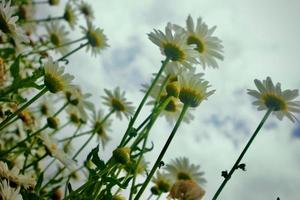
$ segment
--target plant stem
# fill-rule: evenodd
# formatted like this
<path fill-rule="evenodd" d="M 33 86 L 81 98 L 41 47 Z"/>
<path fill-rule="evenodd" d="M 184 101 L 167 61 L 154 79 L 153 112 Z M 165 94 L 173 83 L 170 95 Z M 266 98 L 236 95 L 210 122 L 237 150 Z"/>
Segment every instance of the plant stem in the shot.
<path fill-rule="evenodd" d="M 58 17 L 50 17 L 42 19 L 38 19 L 26 21 L 22 22 L 26 24 L 27 23 L 36 23 L 47 22 L 57 20 L 61 20 L 65 18 L 62 16 Z"/>
<path fill-rule="evenodd" d="M 169 61 L 169 59 L 167 56 L 166 58 L 162 63 L 162 65 L 159 71 L 151 84 L 143 98 L 138 107 L 132 119 L 131 119 L 127 129 L 120 143 L 119 147 L 121 147 L 125 144 L 123 144 L 125 141 L 128 134 L 137 118 L 141 110 L 147 99 L 150 94 L 151 91 L 157 82 L 160 76 L 164 70 L 166 66 Z"/>
<path fill-rule="evenodd" d="M 226 184 L 229 180 L 236 169 L 238 169 L 239 164 L 245 154 L 255 138 L 258 133 L 269 116 L 271 114 L 272 110 L 273 109 L 269 109 L 266 113 L 263 118 L 254 132 L 252 136 L 244 148 L 242 152 L 238 158 L 228 174 L 225 178 L 215 194 L 212 199 L 212 200 L 216 200 L 219 195 Z"/>
<path fill-rule="evenodd" d="M 62 61 L 63 60 L 77 51 L 86 46 L 90 43 L 89 42 L 85 42 L 87 43 L 81 44 L 81 45 L 70 52 L 58 59 L 57 62 L 60 61 Z"/>
<path fill-rule="evenodd" d="M 43 50 L 35 51 L 30 52 L 24 55 L 23 56 L 25 57 L 33 54 L 37 54 L 49 51 L 60 48 L 66 46 L 68 46 L 72 44 L 76 43 L 85 39 L 87 38 L 85 37 L 81 37 L 83 38 L 80 38 L 76 40 L 65 43 L 59 46 L 56 46 L 48 48 Z"/>
<path fill-rule="evenodd" d="M 142 186 L 134 199 L 135 200 L 139 200 L 142 194 L 150 181 L 156 170 L 160 164 L 160 163 L 168 148 L 179 126 L 182 121 L 185 114 L 188 109 L 188 105 L 184 104 L 184 105 L 181 112 L 179 117 L 173 129 L 164 146 L 158 157 L 149 174 L 147 178 Z"/>
<path fill-rule="evenodd" d="M 46 88 L 43 89 L 31 99 L 25 103 L 22 107 L 17 110 L 12 114 L 8 116 L 5 120 L 0 123 L 0 131 L 4 129 L 8 124 L 9 121 L 19 114 L 30 105 L 43 95 L 49 90 Z"/>

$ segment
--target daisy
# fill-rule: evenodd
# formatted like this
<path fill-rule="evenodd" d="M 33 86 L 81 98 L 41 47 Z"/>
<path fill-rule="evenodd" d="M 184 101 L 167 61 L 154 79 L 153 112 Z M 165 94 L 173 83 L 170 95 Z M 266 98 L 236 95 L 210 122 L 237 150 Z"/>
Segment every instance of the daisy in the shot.
<path fill-rule="evenodd" d="M 108 132 L 112 130 L 110 128 L 112 120 L 108 119 L 107 118 L 104 122 L 104 115 L 102 110 L 100 109 L 97 113 L 94 109 L 93 114 L 93 127 L 95 130 L 97 134 L 98 140 L 100 140 L 103 148 L 104 148 L 107 143 L 110 139 L 108 135 Z"/>
<path fill-rule="evenodd" d="M 150 40 L 160 48 L 162 54 L 164 55 L 172 61 L 175 65 L 182 66 L 189 68 L 192 68 L 192 64 L 197 63 L 197 62 L 196 58 L 198 54 L 197 53 L 193 48 L 193 47 L 188 45 L 186 42 L 186 35 L 182 32 L 172 29 L 172 26 L 169 22 L 168 24 L 165 28 L 165 33 L 159 30 L 154 29 L 154 32 L 151 32 L 148 36 Z"/>
<path fill-rule="evenodd" d="M 80 13 L 84 15 L 86 19 L 90 19 L 88 20 L 94 19 L 94 13 L 92 8 L 91 5 L 83 1 L 81 1 L 78 7 L 78 8 L 80 12 Z"/>
<path fill-rule="evenodd" d="M 200 184 L 205 183 L 206 181 L 203 177 L 204 174 L 205 173 L 200 171 L 200 165 L 198 165 L 190 164 L 189 160 L 185 157 L 181 157 L 171 161 L 171 163 L 166 165 L 166 170 L 168 173 L 168 177 L 174 182 L 176 182 L 178 180 L 192 180 Z"/>
<path fill-rule="evenodd" d="M 47 133 L 44 133 L 39 136 L 39 137 L 43 142 L 50 155 L 58 160 L 66 167 L 71 171 L 74 171 L 76 168 L 76 163 L 62 150 L 58 148 L 57 143 L 58 145 L 58 142 L 53 140 Z"/>
<path fill-rule="evenodd" d="M 24 29 L 22 29 L 16 25 L 16 23 L 18 20 L 18 16 L 14 16 L 12 15 L 16 14 L 16 8 L 15 6 L 11 6 L 11 2 L 10 0 L 6 2 L 5 0 L 2 0 L 0 4 L 0 36 L 4 35 L 3 34 L 3 33 L 8 35 L 13 39 L 15 43 L 28 42 L 28 39 L 23 30 Z"/>
<path fill-rule="evenodd" d="M 159 191 L 159 193 L 166 193 L 170 191 L 171 186 L 171 182 L 172 182 L 167 175 L 168 174 L 162 173 L 161 173 L 158 171 L 157 170 L 156 176 L 153 177 L 152 181 L 155 185 L 155 187 L 157 187 Z"/>
<path fill-rule="evenodd" d="M 9 169 L 7 164 L 1 161 L 0 162 L 0 177 L 8 180 L 12 183 L 17 184 L 15 185 L 23 187 L 26 189 L 30 188 L 34 188 L 36 184 L 36 182 L 34 178 L 31 177 L 33 176 L 24 175 L 20 174 L 20 169 L 16 166 L 15 166 L 11 169 Z"/>
<path fill-rule="evenodd" d="M 207 90 L 210 86 L 208 81 L 203 80 L 202 77 L 205 74 L 201 73 L 195 74 L 195 72 L 194 71 L 191 71 L 187 72 L 183 72 L 178 78 L 178 79 L 180 86 L 180 90 L 179 97 L 180 101 L 184 104 L 186 104 L 191 107 L 196 107 L 204 100 L 205 100 L 211 95 L 215 92 L 215 90 L 207 91 Z"/>
<path fill-rule="evenodd" d="M 125 91 L 121 91 L 119 87 L 118 87 L 113 91 L 112 91 L 105 89 L 104 90 L 106 94 L 106 96 L 103 96 L 104 102 L 104 104 L 110 107 L 112 111 L 116 113 L 117 117 L 120 119 L 122 119 L 122 115 L 123 115 L 128 119 L 134 112 L 134 108 L 135 107 L 131 106 L 132 102 L 128 102 L 125 97 Z"/>
<path fill-rule="evenodd" d="M 60 24 L 58 21 L 54 21 L 49 24 L 46 25 L 46 29 L 51 43 L 57 49 L 55 49 L 58 53 L 65 54 L 68 52 L 68 47 L 65 45 L 63 45 L 70 42 L 70 41 L 67 37 L 68 33 L 69 32 L 65 30 L 65 26 L 61 25 Z"/>
<path fill-rule="evenodd" d="M 23 199 L 20 193 L 20 187 L 16 188 L 17 189 L 10 187 L 9 181 L 5 180 L 1 180 L 0 183 L 0 196 L 2 200 L 23 200 Z"/>
<path fill-rule="evenodd" d="M 67 3 L 65 9 L 63 17 L 63 19 L 65 19 L 68 23 L 71 28 L 74 29 L 75 26 L 77 22 L 77 16 L 75 10 L 71 5 L 72 4 Z"/>
<path fill-rule="evenodd" d="M 86 110 L 93 111 L 94 109 L 94 104 L 87 100 L 87 99 L 92 96 L 92 95 L 88 93 L 84 94 L 81 91 L 79 87 L 75 87 L 73 90 L 69 91 L 66 92 L 66 96 L 69 103 L 71 104 L 68 106 L 78 110 L 80 114 L 80 119 L 81 119 L 86 122 L 87 120 L 87 115 L 88 117 Z"/>
<path fill-rule="evenodd" d="M 53 93 L 56 93 L 60 91 L 64 91 L 68 90 L 73 87 L 75 86 L 71 85 L 71 81 L 75 78 L 73 76 L 67 73 L 64 74 L 64 67 L 59 67 L 57 62 L 54 62 L 52 58 L 50 56 L 45 64 L 44 68 L 45 72 L 44 77 L 44 83 L 48 90 Z"/>
<path fill-rule="evenodd" d="M 194 24 L 192 17 L 189 15 L 186 21 L 186 26 L 187 30 L 177 25 L 174 25 L 174 29 L 184 33 L 188 36 L 187 37 L 186 41 L 188 45 L 196 45 L 195 49 L 198 53 L 198 57 L 204 69 L 207 67 L 218 68 L 218 65 L 217 60 L 223 60 L 223 48 L 222 41 L 217 37 L 213 36 L 213 34 L 216 28 L 216 26 L 209 28 L 205 22 L 203 22 L 201 17 L 198 17 L 196 27 Z"/>
<path fill-rule="evenodd" d="M 154 99 L 148 102 L 149 105 L 153 105 L 158 101 L 162 102 L 164 100 L 169 96 L 172 96 L 171 99 L 165 108 L 161 113 L 160 116 L 164 116 L 168 122 L 168 123 L 172 124 L 177 121 L 178 118 L 181 112 L 183 105 L 180 101 L 178 97 L 180 89 L 180 85 L 178 83 L 178 75 L 183 71 L 178 68 L 172 63 L 168 63 L 165 69 L 164 73 L 159 79 L 157 83 L 152 90 L 151 89 L 150 96 Z M 183 119 L 184 122 L 189 123 L 194 117 L 189 110 L 188 110 Z M 149 85 L 146 84 L 142 86 L 145 88 L 141 91 L 145 92 L 148 89 Z M 161 86 L 162 88 L 164 83 L 165 83 L 166 79 L 167 79 L 166 87 L 165 87 L 161 90 Z M 160 96 L 159 97 L 160 90 L 161 91 Z"/>
<path fill-rule="evenodd" d="M 100 54 L 101 51 L 109 46 L 107 43 L 107 38 L 105 34 L 104 36 L 103 29 L 97 28 L 95 29 L 91 23 L 91 22 L 88 21 L 87 24 L 87 28 L 81 27 L 88 41 L 87 50 L 87 51 L 91 50 L 92 55 L 95 56 L 98 54 Z"/>
<path fill-rule="evenodd" d="M 248 89 L 248 94 L 258 99 L 253 102 L 254 105 L 258 106 L 257 110 L 266 110 L 271 109 L 276 117 L 280 120 L 282 120 L 284 116 L 291 120 L 293 122 L 298 121 L 296 117 L 295 117 L 293 113 L 300 113 L 300 101 L 294 101 L 299 95 L 298 89 L 292 90 L 282 90 L 280 82 L 274 85 L 270 77 L 267 77 L 266 80 L 261 81 L 256 79 L 255 78 L 254 82 L 258 90 L 254 90 Z"/>

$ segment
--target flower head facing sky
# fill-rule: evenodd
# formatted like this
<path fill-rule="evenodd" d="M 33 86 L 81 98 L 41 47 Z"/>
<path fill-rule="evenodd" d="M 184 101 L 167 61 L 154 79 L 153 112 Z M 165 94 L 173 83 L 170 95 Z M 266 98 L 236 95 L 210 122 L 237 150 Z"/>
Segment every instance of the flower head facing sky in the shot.
<path fill-rule="evenodd" d="M 204 100 L 205 100 L 211 95 L 215 92 L 215 90 L 207 91 L 210 86 L 208 81 L 203 80 L 202 77 L 205 74 L 199 73 L 197 74 L 193 71 L 187 71 L 189 72 L 184 72 L 178 77 L 180 86 L 180 90 L 179 97 L 180 101 L 184 104 L 186 104 L 191 107 L 196 107 Z"/>
<path fill-rule="evenodd" d="M 110 46 L 107 44 L 107 40 L 108 40 L 106 36 L 103 32 L 103 29 L 98 28 L 94 28 L 91 22 L 87 21 L 87 28 L 82 27 L 83 33 L 85 34 L 87 41 L 88 39 L 87 51 L 91 50 L 92 55 L 95 56 L 98 54 L 100 54 L 101 51 Z"/>
<path fill-rule="evenodd" d="M 261 81 L 257 79 L 254 80 L 256 86 L 258 90 L 248 89 L 248 94 L 258 99 L 253 102 L 254 105 L 258 106 L 257 110 L 266 110 L 271 109 L 276 117 L 280 120 L 282 120 L 284 116 L 291 120 L 293 122 L 298 121 L 296 117 L 295 117 L 293 113 L 300 113 L 300 101 L 294 101 L 299 95 L 298 89 L 292 90 L 282 90 L 280 82 L 274 85 L 270 77 L 267 77 L 266 80 Z"/>
<path fill-rule="evenodd" d="M 121 91 L 119 87 L 118 87 L 113 91 L 112 91 L 105 89 L 106 96 L 103 96 L 104 102 L 104 104 L 110 107 L 110 109 L 114 111 L 119 119 L 122 119 L 122 115 L 123 115 L 127 118 L 129 118 L 134 112 L 134 108 L 131 104 L 133 103 L 128 101 L 127 100 L 125 97 L 125 91 Z"/>
<path fill-rule="evenodd" d="M 205 69 L 206 65 L 207 67 L 218 68 L 218 65 L 217 60 L 223 60 L 223 50 L 222 41 L 217 37 L 213 36 L 213 34 L 216 28 L 216 26 L 209 28 L 205 22 L 204 23 L 202 19 L 200 16 L 197 20 L 197 24 L 195 26 L 192 17 L 189 15 L 186 21 L 186 26 L 187 30 L 177 25 L 174 25 L 175 30 L 185 33 L 187 38 L 186 41 L 188 45 L 196 45 L 195 49 L 198 53 L 198 57 L 200 62 L 204 69 Z"/>
<path fill-rule="evenodd" d="M 182 66 L 189 68 L 192 68 L 192 64 L 193 64 L 197 63 L 196 59 L 197 55 L 197 52 L 190 46 L 186 43 L 186 35 L 179 31 L 172 29 L 172 26 L 169 22 L 168 24 L 165 28 L 165 33 L 159 30 L 154 29 L 154 32 L 149 33 L 148 36 L 150 40 L 160 48 L 162 54 L 164 55 L 177 65 Z"/>
<path fill-rule="evenodd" d="M 72 88 L 71 82 L 74 78 L 73 76 L 67 73 L 64 73 L 64 67 L 59 67 L 57 62 L 54 62 L 52 58 L 50 56 L 48 60 L 45 64 L 44 68 L 45 72 L 44 79 L 44 83 L 48 90 L 53 93 L 56 93 L 60 91 L 65 91 L 71 88 Z"/>
<path fill-rule="evenodd" d="M 207 181 L 203 178 L 204 172 L 200 171 L 200 165 L 195 165 L 190 163 L 188 159 L 189 158 L 183 157 L 182 158 L 178 158 L 176 159 L 171 161 L 171 163 L 166 165 L 166 169 L 168 173 L 168 177 L 174 182 L 176 182 L 178 180 L 191 180 L 196 182 L 200 184 L 202 184 L 206 182 Z"/>
<path fill-rule="evenodd" d="M 20 193 L 20 187 L 16 188 L 14 188 L 10 187 L 10 185 L 9 181 L 5 180 L 1 180 L 0 183 L 0 196 L 2 200 L 23 200 L 23 199 Z"/>
<path fill-rule="evenodd" d="M 68 51 L 68 47 L 63 45 L 71 41 L 67 38 L 68 33 L 69 32 L 65 30 L 65 26 L 59 24 L 59 22 L 55 21 L 46 25 L 46 30 L 47 30 L 50 42 L 56 47 L 56 51 L 62 54 L 66 54 Z"/>
<path fill-rule="evenodd" d="M 0 4 L 0 37 L 3 33 L 8 35 L 13 39 L 15 43 L 27 42 L 28 40 L 27 36 L 25 34 L 24 30 L 17 25 L 16 23 L 18 20 L 18 16 L 12 16 L 16 14 L 16 8 L 15 6 L 11 6 L 11 2 L 10 0 L 8 1 L 2 0 Z"/>

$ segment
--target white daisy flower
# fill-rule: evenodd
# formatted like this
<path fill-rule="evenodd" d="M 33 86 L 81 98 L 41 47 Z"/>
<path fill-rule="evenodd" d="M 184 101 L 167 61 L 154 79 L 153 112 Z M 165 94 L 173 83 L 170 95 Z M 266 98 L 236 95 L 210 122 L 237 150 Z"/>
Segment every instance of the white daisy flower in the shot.
<path fill-rule="evenodd" d="M 178 158 L 174 159 L 176 160 L 172 160 L 170 164 L 167 164 L 165 169 L 166 169 L 168 176 L 173 182 L 173 183 L 177 181 L 178 180 L 192 180 L 198 183 L 198 184 L 202 184 L 206 182 L 205 178 L 203 178 L 204 172 L 200 171 L 200 165 L 190 164 L 189 159 L 185 157 L 182 157 Z"/>
<path fill-rule="evenodd" d="M 92 22 L 87 21 L 87 28 L 81 27 L 83 31 L 83 34 L 85 34 L 88 41 L 87 50 L 88 51 L 90 50 L 93 56 L 97 56 L 96 55 L 101 53 L 101 51 L 109 46 L 107 43 L 107 38 L 105 34 L 103 33 L 103 29 L 97 28 L 95 29 L 91 23 Z"/>
<path fill-rule="evenodd" d="M 169 192 L 171 188 L 172 182 L 166 173 L 162 173 L 159 171 L 157 171 L 156 176 L 155 175 L 152 179 L 152 181 L 155 185 L 155 187 L 160 191 L 158 192 L 165 193 Z"/>
<path fill-rule="evenodd" d="M 23 30 L 23 29 L 16 25 L 16 23 L 18 20 L 18 16 L 14 16 L 12 15 L 16 14 L 16 8 L 15 6 L 11 6 L 11 2 L 10 0 L 6 2 L 5 0 L 2 0 L 0 4 L 0 35 L 1 37 L 3 33 L 8 35 L 13 39 L 16 44 L 23 42 L 28 42 L 28 38 L 25 34 Z"/>
<path fill-rule="evenodd" d="M 187 37 L 186 41 L 188 45 L 196 45 L 195 49 L 198 53 L 198 57 L 204 69 L 207 67 L 218 68 L 218 65 L 217 60 L 223 60 L 223 48 L 222 41 L 217 37 L 213 36 L 213 34 L 216 28 L 216 26 L 209 28 L 205 22 L 203 22 L 201 17 L 200 16 L 197 20 L 197 24 L 195 27 L 192 17 L 189 15 L 186 21 L 186 26 L 187 30 L 177 25 L 173 25 L 175 29 L 186 34 L 188 36 Z"/>
<path fill-rule="evenodd" d="M 98 140 L 102 142 L 101 143 L 103 148 L 103 150 L 105 146 L 110 139 L 109 135 L 108 137 L 108 132 L 112 130 L 110 128 L 112 121 L 113 120 L 107 119 L 104 122 L 104 114 L 102 110 L 100 108 L 97 113 L 94 109 L 93 113 L 93 117 L 92 122 L 93 127 L 95 130 L 96 131 Z"/>
<path fill-rule="evenodd" d="M 191 107 L 196 107 L 204 100 L 205 100 L 211 95 L 215 92 L 215 90 L 207 91 L 210 86 L 208 81 L 206 81 L 202 79 L 203 73 L 197 73 L 197 74 L 193 71 L 187 71 L 189 72 L 184 72 L 179 75 L 178 79 L 180 87 L 179 100 L 184 104 L 186 104 Z"/>
<path fill-rule="evenodd" d="M 5 180 L 0 180 L 0 194 L 1 200 L 23 200 L 23 199 L 20 193 L 20 187 L 14 188 L 10 187 L 9 181 Z"/>
<path fill-rule="evenodd" d="M 68 46 L 64 45 L 65 44 L 70 42 L 71 41 L 67 38 L 68 32 L 67 30 L 66 32 L 65 26 L 61 25 L 60 24 L 58 21 L 54 21 L 46 25 L 46 28 L 49 38 L 50 41 L 56 49 L 55 49 L 58 53 L 65 54 L 69 51 L 69 50 Z"/>
<path fill-rule="evenodd" d="M 122 119 L 122 115 L 123 115 L 128 119 L 134 112 L 134 108 L 135 107 L 131 106 L 132 102 L 128 102 L 126 98 L 125 97 L 125 91 L 121 91 L 119 87 L 118 87 L 113 91 L 112 91 L 105 89 L 104 90 L 106 94 L 107 95 L 102 97 L 104 100 L 104 104 L 110 107 L 116 114 L 119 119 Z"/>
<path fill-rule="evenodd" d="M 57 62 L 54 62 L 52 58 L 50 56 L 45 64 L 44 68 L 45 72 L 44 77 L 44 83 L 48 90 L 53 93 L 56 93 L 60 91 L 64 91 L 72 89 L 73 85 L 71 85 L 71 82 L 74 78 L 75 77 L 67 73 L 64 73 L 64 67 L 59 67 Z"/>
<path fill-rule="evenodd" d="M 58 142 L 53 140 L 47 133 L 42 133 L 39 137 L 43 142 L 43 143 L 50 154 L 52 156 L 58 160 L 66 167 L 71 171 L 74 171 L 76 168 L 76 162 L 71 159 L 67 154 L 57 146 Z"/>
<path fill-rule="evenodd" d="M 189 68 L 192 68 L 192 64 L 193 64 L 197 63 L 196 56 L 197 58 L 198 54 L 194 49 L 194 47 L 190 46 L 186 43 L 186 35 L 182 32 L 172 29 L 172 26 L 169 22 L 168 24 L 165 28 L 165 33 L 159 30 L 154 29 L 154 32 L 151 32 L 148 36 L 150 40 L 160 48 L 162 54 L 164 55 L 172 61 L 175 65 L 182 66 Z"/>
<path fill-rule="evenodd" d="M 35 187 L 36 183 L 35 179 L 31 176 L 27 175 L 24 175 L 20 174 L 20 169 L 16 166 L 15 166 L 11 169 L 8 168 L 7 164 L 1 161 L 0 162 L 0 177 L 9 180 L 10 182 L 22 187 L 23 187 L 26 189 Z"/>
<path fill-rule="evenodd" d="M 274 85 L 270 77 L 267 77 L 266 80 L 261 81 L 257 79 L 253 80 L 258 90 L 254 90 L 248 89 L 248 94 L 258 99 L 253 102 L 254 105 L 258 106 L 257 110 L 265 110 L 272 109 L 274 115 L 280 120 L 282 120 L 284 116 L 291 120 L 293 122 L 298 121 L 296 117 L 295 117 L 293 113 L 300 113 L 300 101 L 294 101 L 299 95 L 298 89 L 292 90 L 282 90 L 280 82 Z"/>
<path fill-rule="evenodd" d="M 75 9 L 70 5 L 72 4 L 67 3 L 65 7 L 64 16 L 63 14 L 63 19 L 65 19 L 68 23 L 71 28 L 71 29 L 75 29 L 74 28 L 77 22 L 77 15 Z"/>
<path fill-rule="evenodd" d="M 79 87 L 75 87 L 73 90 L 69 91 L 66 92 L 66 96 L 69 103 L 71 104 L 68 106 L 78 110 L 80 114 L 80 118 L 84 121 L 86 122 L 88 116 L 86 110 L 93 111 L 94 109 L 94 104 L 87 100 L 87 99 L 92 96 L 90 93 L 87 93 L 83 94 L 80 89 Z"/>
<path fill-rule="evenodd" d="M 82 0 L 78 6 L 78 10 L 79 8 L 80 13 L 84 15 L 86 19 L 90 19 L 88 20 L 94 19 L 94 13 L 91 5 L 83 1 Z"/>

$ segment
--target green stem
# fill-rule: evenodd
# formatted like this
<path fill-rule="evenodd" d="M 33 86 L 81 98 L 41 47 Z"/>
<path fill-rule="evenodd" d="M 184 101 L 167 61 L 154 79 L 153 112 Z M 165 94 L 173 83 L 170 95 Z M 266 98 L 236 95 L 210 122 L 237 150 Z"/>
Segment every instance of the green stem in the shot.
<path fill-rule="evenodd" d="M 32 166 L 33 166 L 40 161 L 46 157 L 47 157 L 48 153 L 45 153 L 44 155 L 38 158 L 38 159 L 27 165 L 21 170 L 24 172 L 25 172 L 25 170 Z"/>
<path fill-rule="evenodd" d="M 123 144 L 125 141 L 128 134 L 137 118 L 140 112 L 148 97 L 149 96 L 151 91 L 156 84 L 160 76 L 164 70 L 166 66 L 169 61 L 169 60 L 168 56 L 163 62 L 161 67 L 159 71 L 151 84 L 143 98 L 138 107 L 133 117 L 130 121 L 129 125 L 120 143 L 119 147 L 121 147 L 125 144 Z"/>
<path fill-rule="evenodd" d="M 8 116 L 5 120 L 0 123 L 0 131 L 4 129 L 8 124 L 9 121 L 19 114 L 30 105 L 43 95 L 49 90 L 46 88 L 43 89 L 31 99 L 25 103 L 22 107 L 17 110 L 12 114 Z"/>
<path fill-rule="evenodd" d="M 185 104 L 175 125 L 163 148 L 158 157 L 149 174 L 147 178 L 142 186 L 134 199 L 135 200 L 139 200 L 145 189 L 150 181 L 156 170 L 160 164 L 160 163 L 168 148 L 179 126 L 182 121 L 185 114 L 188 109 L 188 105 Z"/>
<path fill-rule="evenodd" d="M 36 23 L 47 22 L 57 20 L 61 20 L 65 18 L 62 16 L 59 17 L 50 17 L 42 19 L 38 19 L 26 21 L 24 21 L 25 25 L 27 23 Z"/>
<path fill-rule="evenodd" d="M 72 136 L 59 140 L 59 142 L 63 142 L 69 140 L 69 141 L 73 140 L 73 139 L 84 135 L 89 134 L 93 132 L 93 130 L 88 131 L 77 134 L 75 134 Z"/>
<path fill-rule="evenodd" d="M 88 45 L 89 43 L 90 42 L 85 42 L 87 43 L 81 44 L 81 45 L 70 52 L 58 59 L 57 62 L 60 61 L 64 60 L 65 59 L 69 56 L 71 55 L 82 48 Z"/>
<path fill-rule="evenodd" d="M 216 200 L 224 187 L 231 177 L 233 173 L 237 170 L 240 162 L 250 146 L 260 130 L 267 119 L 271 113 L 272 111 L 272 109 L 269 109 L 266 113 L 263 118 L 254 132 L 252 136 L 244 148 L 242 152 L 231 169 L 230 172 L 226 176 L 224 180 L 213 197 L 212 200 Z"/>
<path fill-rule="evenodd" d="M 35 51 L 30 52 L 22 56 L 24 56 L 24 57 L 34 54 L 38 54 L 49 51 L 60 48 L 66 46 L 70 46 L 68 45 L 74 44 L 87 38 L 86 37 L 86 36 L 83 37 L 73 41 L 68 42 L 58 46 L 48 48 L 43 50 Z"/>

